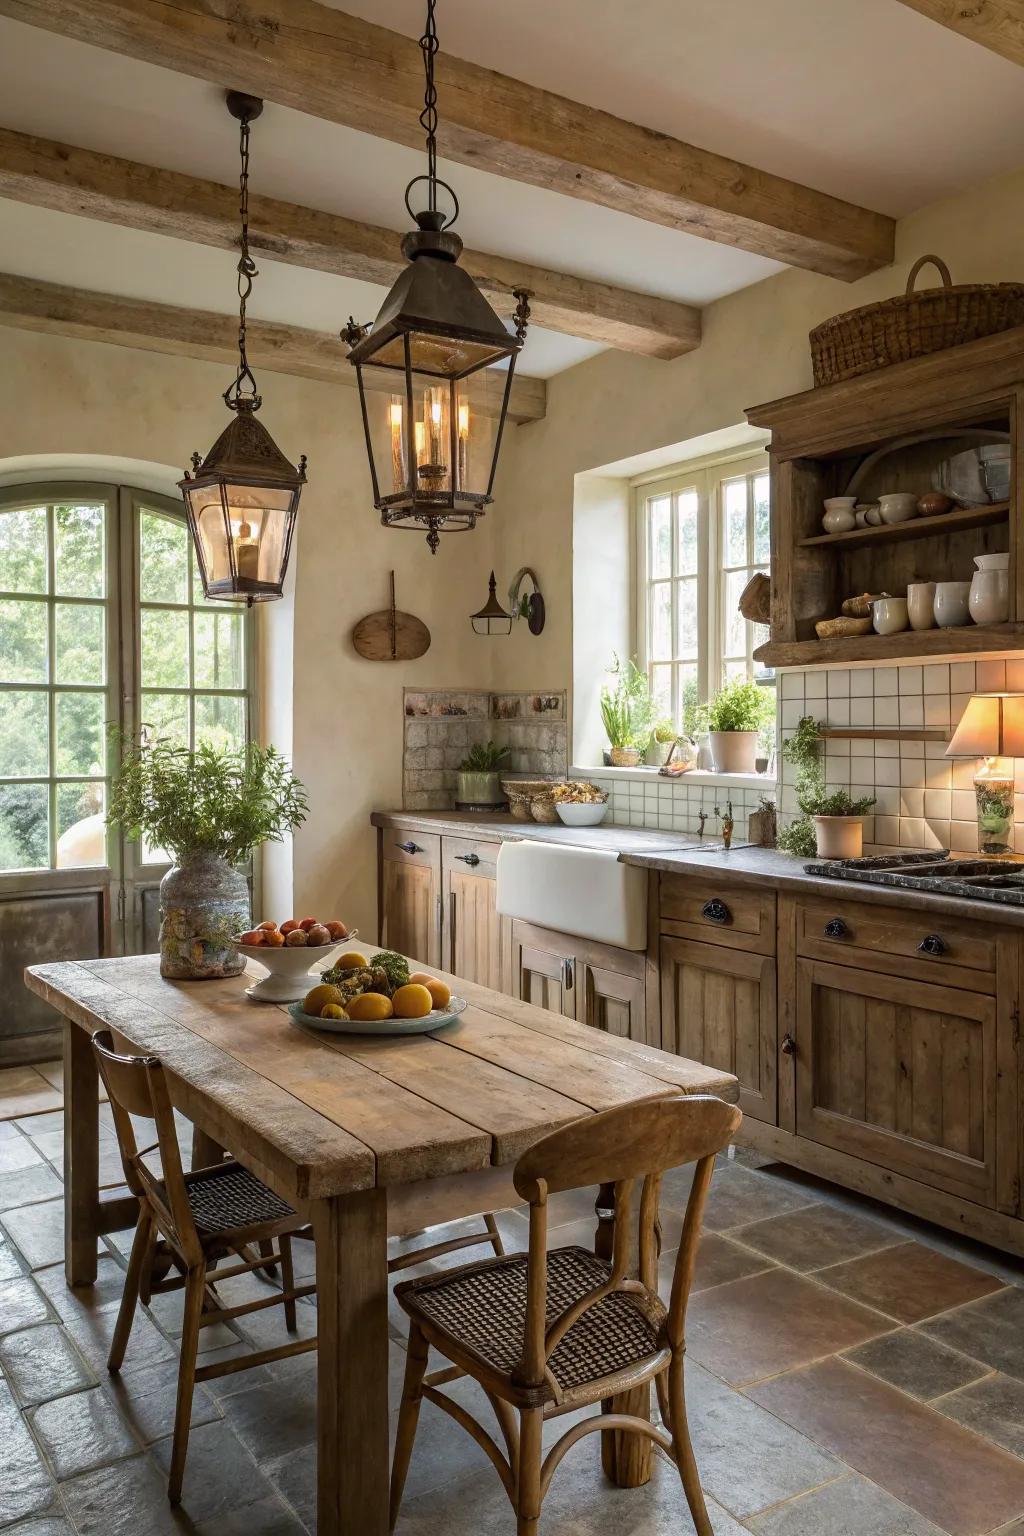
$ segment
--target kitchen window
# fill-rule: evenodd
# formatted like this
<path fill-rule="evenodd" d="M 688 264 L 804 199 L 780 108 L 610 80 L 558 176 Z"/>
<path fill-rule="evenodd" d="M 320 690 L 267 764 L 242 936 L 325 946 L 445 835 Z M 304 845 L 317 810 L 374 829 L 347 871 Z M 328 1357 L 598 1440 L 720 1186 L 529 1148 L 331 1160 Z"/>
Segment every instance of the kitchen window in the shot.
<path fill-rule="evenodd" d="M 767 686 L 774 684 L 774 674 L 754 661 L 753 652 L 768 636 L 767 629 L 743 619 L 736 606 L 745 584 L 756 571 L 768 571 L 770 527 L 769 473 L 765 453 L 715 465 L 678 470 L 672 475 L 636 485 L 637 563 L 637 655 L 639 665 L 646 670 L 659 710 L 681 726 L 687 700 L 712 698 L 725 681 L 745 676 Z"/>

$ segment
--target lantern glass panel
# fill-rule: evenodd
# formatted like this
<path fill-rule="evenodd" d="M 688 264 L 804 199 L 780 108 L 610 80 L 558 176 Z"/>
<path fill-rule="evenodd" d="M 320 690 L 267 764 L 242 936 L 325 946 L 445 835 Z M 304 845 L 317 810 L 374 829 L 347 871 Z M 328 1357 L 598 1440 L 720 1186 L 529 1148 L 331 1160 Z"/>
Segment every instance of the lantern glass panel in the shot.
<path fill-rule="evenodd" d="M 458 377 L 499 361 L 509 355 L 510 347 L 499 347 L 489 342 L 483 343 L 413 331 L 409 335 L 411 364 L 415 371 L 447 377 Z M 399 333 L 387 342 L 367 360 L 375 365 L 405 369 L 405 348 L 404 335 Z"/>
<path fill-rule="evenodd" d="M 411 476 L 407 394 L 397 391 L 389 394 L 371 392 L 367 397 L 367 413 L 381 501 L 385 502 L 412 494 L 467 495 L 478 499 L 486 495 L 494 450 L 497 421 L 472 405 L 466 389 L 422 375 L 413 375 L 412 452 L 416 471 Z"/>
<path fill-rule="evenodd" d="M 235 578 L 270 585 L 280 585 L 286 548 L 289 517 L 295 494 L 290 488 L 273 489 L 228 482 L 197 488 L 191 492 L 191 500 L 208 588 L 212 590 Z M 247 594 L 243 592 L 237 595 L 244 600 Z"/>

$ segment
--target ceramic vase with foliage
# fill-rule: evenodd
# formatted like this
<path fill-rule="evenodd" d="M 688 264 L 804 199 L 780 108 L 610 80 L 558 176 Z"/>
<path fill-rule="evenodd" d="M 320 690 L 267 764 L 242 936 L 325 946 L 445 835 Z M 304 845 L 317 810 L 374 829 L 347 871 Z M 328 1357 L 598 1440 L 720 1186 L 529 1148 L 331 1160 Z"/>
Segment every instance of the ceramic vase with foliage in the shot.
<path fill-rule="evenodd" d="M 670 719 L 666 718 L 657 722 L 652 730 L 645 755 L 645 762 L 648 766 L 661 767 L 668 761 L 677 738 L 675 727 Z"/>
<path fill-rule="evenodd" d="M 820 739 L 819 727 L 813 716 L 805 716 L 800 721 L 794 733 L 783 742 L 783 758 L 796 769 L 796 796 L 800 815 L 778 834 L 778 848 L 802 857 L 841 858 L 858 858 L 863 850 L 863 817 L 876 804 L 873 797 L 852 798 L 846 789 L 828 790 L 820 760 Z"/>
<path fill-rule="evenodd" d="M 602 687 L 600 698 L 602 719 L 609 743 L 611 765 L 618 767 L 636 767 L 650 740 L 654 708 L 646 675 L 629 659 L 624 665 L 616 655 L 609 671 L 612 681 Z"/>
<path fill-rule="evenodd" d="M 735 679 L 723 687 L 707 708 L 707 723 L 716 773 L 755 773 L 759 733 L 774 716 L 774 699 L 769 691 L 746 679 Z"/>
<path fill-rule="evenodd" d="M 304 821 L 308 803 L 302 786 L 275 749 L 251 745 L 238 751 L 220 751 L 203 743 L 193 751 L 161 742 L 151 745 L 126 747 L 111 799 L 109 816 L 132 840 L 144 837 L 150 846 L 165 850 L 174 862 L 160 883 L 160 970 L 165 978 L 191 980 L 219 978 L 239 974 L 246 964 L 233 938 L 251 927 L 249 887 L 243 868 L 260 844 L 281 838 Z"/>
<path fill-rule="evenodd" d="M 499 770 L 509 755 L 509 749 L 490 741 L 474 745 L 458 767 L 457 799 L 460 805 L 473 806 L 497 806 L 503 804 L 506 798 L 501 786 Z"/>

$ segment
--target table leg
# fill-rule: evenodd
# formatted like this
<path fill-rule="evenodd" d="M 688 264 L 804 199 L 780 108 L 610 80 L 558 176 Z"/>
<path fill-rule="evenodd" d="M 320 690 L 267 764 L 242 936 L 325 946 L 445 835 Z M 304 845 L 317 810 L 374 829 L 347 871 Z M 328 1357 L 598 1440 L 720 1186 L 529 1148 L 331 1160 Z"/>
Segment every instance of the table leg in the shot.
<path fill-rule="evenodd" d="M 191 1158 L 191 1166 L 192 1170 L 213 1166 L 223 1161 L 224 1149 L 220 1144 L 197 1126 L 193 1126 Z"/>
<path fill-rule="evenodd" d="M 318 1328 L 318 1529 L 333 1536 L 388 1536 L 388 1353 L 387 1192 L 377 1189 L 317 1202 L 312 1210 L 316 1243 Z"/>
<path fill-rule="evenodd" d="M 99 1233 L 98 1139 L 99 1135 L 98 1074 L 89 1034 L 70 1020 L 64 1020 L 64 1081 L 65 1127 L 64 1135 L 65 1275 L 69 1287 L 93 1284 L 97 1274 L 97 1240 Z"/>
<path fill-rule="evenodd" d="M 604 1431 L 601 1435 L 602 1466 L 607 1477 L 621 1487 L 638 1487 L 647 1483 L 651 1476 L 651 1441 L 645 1436 L 617 1431 Z M 596 1204 L 598 1224 L 595 1236 L 595 1252 L 601 1257 L 611 1261 L 614 1238 L 615 1198 L 612 1185 L 603 1185 L 600 1190 Z M 649 1383 L 602 1402 L 602 1412 L 627 1414 L 646 1419 L 651 1418 L 651 1394 Z"/>

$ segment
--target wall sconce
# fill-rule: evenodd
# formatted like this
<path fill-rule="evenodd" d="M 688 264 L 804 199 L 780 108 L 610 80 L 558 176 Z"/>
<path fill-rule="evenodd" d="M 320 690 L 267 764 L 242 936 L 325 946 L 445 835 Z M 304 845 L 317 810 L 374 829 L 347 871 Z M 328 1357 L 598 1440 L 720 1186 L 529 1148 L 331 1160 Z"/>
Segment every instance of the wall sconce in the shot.
<path fill-rule="evenodd" d="M 510 635 L 514 616 L 503 608 L 496 595 L 496 580 L 493 570 L 490 574 L 488 599 L 483 608 L 471 616 L 471 626 L 477 635 Z"/>
<path fill-rule="evenodd" d="M 1009 853 L 1012 837 L 1014 810 L 1014 766 L 1011 758 L 1024 757 L 1024 695 L 991 694 L 972 696 L 946 750 L 948 756 L 980 757 L 984 759 L 974 779 L 977 806 L 979 853 L 995 855 Z"/>
<path fill-rule="evenodd" d="M 517 572 L 509 589 L 510 611 L 505 610 L 496 596 L 496 581 L 493 569 L 490 575 L 488 600 L 482 609 L 470 617 L 474 632 L 481 635 L 510 635 L 515 619 L 526 618 L 530 632 L 537 636 L 543 631 L 545 620 L 545 606 L 536 575 L 531 568 L 524 567 Z M 523 595 L 521 589 L 526 578 L 532 583 L 533 591 Z"/>

